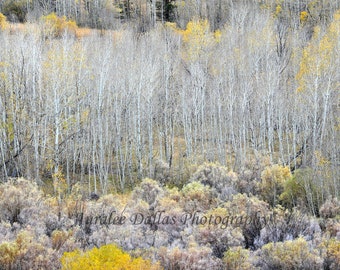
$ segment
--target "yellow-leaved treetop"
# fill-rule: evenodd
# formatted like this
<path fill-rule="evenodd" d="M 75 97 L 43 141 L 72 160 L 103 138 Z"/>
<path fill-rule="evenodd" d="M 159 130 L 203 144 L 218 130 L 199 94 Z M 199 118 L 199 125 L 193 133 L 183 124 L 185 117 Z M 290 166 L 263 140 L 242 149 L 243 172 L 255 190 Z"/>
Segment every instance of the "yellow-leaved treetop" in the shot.
<path fill-rule="evenodd" d="M 158 270 L 163 269 L 157 264 L 152 264 L 149 260 L 145 260 L 139 257 L 137 258 L 133 258 L 127 253 L 123 251 L 119 248 L 112 244 L 108 244 L 110 245 L 105 245 L 99 248 L 94 248 L 86 252 L 82 252 L 78 250 L 71 252 L 65 252 L 61 258 L 62 268 L 64 270 L 101 270 L 105 269 L 116 270 Z"/>
<path fill-rule="evenodd" d="M 51 14 L 42 17 L 42 19 L 45 25 L 45 34 L 54 36 L 55 37 L 61 37 L 65 32 L 69 34 L 76 34 L 77 26 L 76 22 L 72 20 L 68 20 L 65 16 L 60 17 L 58 16 L 54 13 L 49 13 Z"/>
<path fill-rule="evenodd" d="M 308 17 L 309 16 L 307 11 L 304 11 L 300 12 L 300 22 L 303 23 L 307 21 Z"/>
<path fill-rule="evenodd" d="M 4 30 L 8 27 L 8 23 L 6 17 L 7 16 L 4 16 L 1 12 L 0 15 L 0 30 Z"/>
<path fill-rule="evenodd" d="M 339 37 L 340 31 L 340 11 L 337 11 L 334 15 L 333 20 L 326 31 L 321 31 L 320 27 L 316 27 L 312 38 L 308 45 L 304 49 L 302 53 L 302 57 L 299 71 L 296 77 L 299 84 L 297 91 L 300 92 L 308 89 L 318 87 L 316 88 L 322 89 L 321 83 L 324 81 L 327 83 L 331 82 L 327 78 L 336 72 L 337 66 L 335 62 L 338 58 L 338 54 L 340 47 Z"/>
<path fill-rule="evenodd" d="M 176 29 L 173 25 L 167 25 L 174 29 L 181 35 L 183 39 L 184 51 L 183 57 L 185 60 L 192 61 L 199 60 L 200 56 L 207 55 L 210 50 L 214 44 L 218 43 L 221 37 L 221 32 L 218 30 L 213 33 L 210 29 L 210 25 L 208 20 L 203 20 L 195 19 L 188 22 L 185 30 Z"/>
<path fill-rule="evenodd" d="M 275 15 L 276 17 L 279 16 L 282 11 L 282 6 L 279 4 L 278 4 L 275 9 Z"/>

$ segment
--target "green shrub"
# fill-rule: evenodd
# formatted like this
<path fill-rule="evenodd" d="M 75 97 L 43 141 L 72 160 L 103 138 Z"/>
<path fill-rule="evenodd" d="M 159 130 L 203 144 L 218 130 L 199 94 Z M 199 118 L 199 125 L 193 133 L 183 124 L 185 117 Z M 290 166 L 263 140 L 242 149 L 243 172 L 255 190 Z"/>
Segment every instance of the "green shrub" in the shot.
<path fill-rule="evenodd" d="M 302 207 L 306 205 L 306 195 L 305 190 L 303 184 L 299 181 L 298 180 L 296 176 L 294 174 L 294 176 L 287 180 L 284 184 L 284 190 L 282 194 L 281 194 L 279 198 L 282 205 L 290 209 L 297 206 L 302 206 Z"/>
<path fill-rule="evenodd" d="M 316 177 L 311 169 L 308 168 L 295 171 L 294 175 L 289 180 L 285 182 L 284 186 L 284 190 L 280 196 L 280 200 L 285 207 L 291 208 L 297 206 L 308 209 L 311 213 L 315 215 L 319 215 L 319 209 L 325 200 L 325 196 L 323 188 L 319 187 L 320 183 L 318 183 L 319 179 Z"/>
<path fill-rule="evenodd" d="M 261 174 L 261 181 L 260 186 L 261 194 L 264 200 L 268 202 L 270 205 L 275 206 L 278 202 L 278 198 L 281 194 L 283 192 L 285 183 L 290 179 L 291 175 L 290 170 L 288 167 L 284 167 L 279 165 L 273 165 L 273 166 L 265 168 L 265 169 Z"/>

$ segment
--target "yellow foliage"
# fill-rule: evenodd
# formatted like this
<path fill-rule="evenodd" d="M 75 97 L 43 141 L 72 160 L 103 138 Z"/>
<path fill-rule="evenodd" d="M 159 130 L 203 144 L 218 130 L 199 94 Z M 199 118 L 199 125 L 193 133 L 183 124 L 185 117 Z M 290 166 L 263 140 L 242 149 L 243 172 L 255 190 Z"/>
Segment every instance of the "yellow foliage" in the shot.
<path fill-rule="evenodd" d="M 0 15 L 0 30 L 4 30 L 8 27 L 8 23 L 6 19 L 6 15 L 5 17 L 1 12 Z"/>
<path fill-rule="evenodd" d="M 216 42 L 220 42 L 221 40 L 222 34 L 220 30 L 216 30 L 214 33 L 214 37 Z"/>
<path fill-rule="evenodd" d="M 188 22 L 187 26 L 185 30 L 175 30 L 183 37 L 184 49 L 184 58 L 190 61 L 194 61 L 200 58 L 200 56 L 205 55 L 210 48 L 215 44 L 220 41 L 221 36 L 221 32 L 218 30 L 214 33 L 210 31 L 210 25 L 208 20 L 199 20 L 195 19 L 189 22 Z M 176 26 L 174 25 L 168 25 L 168 27 L 173 28 Z"/>
<path fill-rule="evenodd" d="M 270 167 L 267 167 L 261 174 L 261 181 L 262 179 L 260 186 L 261 192 L 265 199 L 272 204 L 275 205 L 277 197 L 283 192 L 284 186 L 287 180 L 288 181 L 291 177 L 291 173 L 289 168 L 287 167 L 282 166 L 278 165 L 274 165 Z"/>
<path fill-rule="evenodd" d="M 308 17 L 308 12 L 306 11 L 302 11 L 300 14 L 300 21 L 303 22 L 307 21 Z"/>
<path fill-rule="evenodd" d="M 243 247 L 234 247 L 236 248 L 232 248 L 226 252 L 225 252 L 223 260 L 226 266 L 226 269 L 230 269 L 241 270 L 251 269 L 251 265 L 249 261 L 249 251 L 246 249 L 241 248 Z"/>
<path fill-rule="evenodd" d="M 198 182 L 192 182 L 183 187 L 182 191 L 183 195 L 192 200 L 198 199 L 196 200 L 200 201 L 207 198 L 206 197 L 206 196 L 211 193 L 209 187 L 205 186 L 202 184 Z"/>
<path fill-rule="evenodd" d="M 165 208 L 174 210 L 174 209 L 178 208 L 178 201 L 177 201 L 170 197 L 164 197 L 160 199 L 159 203 L 163 210 Z M 180 209 L 179 212 L 181 211 Z"/>
<path fill-rule="evenodd" d="M 17 235 L 16 242 L 15 242 L 20 252 L 21 253 L 26 252 L 28 248 L 31 244 L 33 241 L 33 237 L 34 239 L 32 232 L 26 231 L 19 231 L 21 232 Z"/>
<path fill-rule="evenodd" d="M 42 252 L 45 248 L 39 243 L 33 241 L 33 234 L 30 232 L 25 230 L 21 230 L 18 234 L 15 240 L 11 242 L 4 242 L 0 244 L 0 263 L 1 269 L 17 269 L 14 265 L 22 265 L 21 260 L 26 256 L 30 256 L 34 251 L 38 254 Z M 23 267 L 23 269 L 29 269 L 24 267 Z"/>
<path fill-rule="evenodd" d="M 332 22 L 325 33 L 322 33 L 320 27 L 315 27 L 313 36 L 311 41 L 308 46 L 306 46 L 302 53 L 302 58 L 299 71 L 296 77 L 299 83 L 298 92 L 305 90 L 309 81 L 313 81 L 317 77 L 319 77 L 325 74 L 331 74 L 333 70 L 331 70 L 334 59 L 337 59 L 337 56 L 340 44 L 339 40 L 340 28 L 340 11 L 337 11 Z"/>
<path fill-rule="evenodd" d="M 87 69 L 87 60 L 84 55 L 84 49 L 81 42 L 77 42 L 70 46 L 61 47 L 56 43 L 52 43 L 49 50 L 46 53 L 45 58 L 43 62 L 43 81 L 46 88 L 51 87 L 58 87 L 58 91 L 62 92 L 66 91 L 72 87 L 71 83 L 75 80 L 79 73 L 79 69 L 82 68 Z M 73 95 L 69 96 L 67 100 L 71 103 L 75 103 L 78 99 L 83 97 L 83 92 L 78 93 L 74 92 Z M 71 118 L 69 119 L 63 119 L 68 122 Z M 60 78 L 65 78 L 61 82 Z M 66 127 L 64 124 L 64 128 Z"/>
<path fill-rule="evenodd" d="M 50 34 L 55 37 L 61 37 L 65 32 L 76 35 L 77 27 L 78 29 L 76 22 L 72 20 L 67 20 L 66 16 L 60 17 L 58 17 L 55 13 L 51 13 L 51 14 L 41 17 L 44 22 L 47 29 L 46 29 L 48 34 Z"/>
<path fill-rule="evenodd" d="M 99 270 L 103 269 L 118 270 L 157 270 L 162 268 L 157 264 L 153 264 L 149 261 L 141 258 L 131 258 L 131 256 L 116 246 L 112 244 L 106 245 L 99 248 L 94 248 L 86 252 L 82 252 L 78 250 L 71 252 L 65 252 L 61 259 L 62 267 L 63 270 L 82 270 L 86 269 L 91 270 Z"/>
<path fill-rule="evenodd" d="M 165 25 L 166 28 L 169 28 L 175 30 L 176 28 L 177 27 L 175 22 L 166 22 Z"/>
<path fill-rule="evenodd" d="M 320 246 L 325 252 L 326 254 L 323 256 L 325 257 L 333 264 L 334 268 L 331 267 L 330 269 L 335 269 L 337 268 L 335 267 L 340 265 L 340 241 L 337 240 L 333 238 L 332 239 L 326 240 L 323 241 Z"/>
<path fill-rule="evenodd" d="M 58 195 L 58 197 L 59 197 L 67 192 L 67 185 L 65 177 L 61 169 L 62 168 L 58 168 L 58 171 L 52 175 L 53 180 L 54 188 Z"/>
<path fill-rule="evenodd" d="M 319 151 L 315 151 L 315 158 L 316 156 L 318 166 L 326 166 L 330 164 L 331 163 L 329 159 L 328 159 Z"/>
<path fill-rule="evenodd" d="M 12 265 L 15 261 L 19 251 L 17 245 L 14 243 L 5 242 L 0 245 L 0 265 L 4 266 L 8 266 Z"/>
<path fill-rule="evenodd" d="M 322 261 L 318 255 L 317 250 L 312 250 L 310 249 L 306 240 L 302 238 L 299 238 L 291 241 L 272 243 L 267 244 L 262 247 L 263 252 L 265 257 L 269 258 L 272 266 L 275 265 L 275 268 L 284 269 L 304 269 L 303 264 L 311 265 L 310 268 L 319 269 L 319 268 L 315 266 L 321 266 Z"/>
<path fill-rule="evenodd" d="M 279 15 L 282 11 L 282 7 L 279 3 L 276 7 L 275 14 L 275 16 L 279 16 Z"/>
<path fill-rule="evenodd" d="M 217 216 L 221 217 L 225 217 L 230 215 L 227 208 L 225 207 L 216 207 L 218 208 L 211 209 L 208 211 L 206 213 L 207 216 L 213 216 L 217 217 Z M 242 214 L 244 213 L 239 213 Z"/>
<path fill-rule="evenodd" d="M 278 165 L 273 165 L 272 167 L 268 168 L 267 168 L 262 172 L 261 177 L 262 181 L 274 181 L 278 183 L 284 183 L 287 178 L 291 177 L 291 173 L 290 172 L 289 167 L 286 166 L 286 167 Z"/>

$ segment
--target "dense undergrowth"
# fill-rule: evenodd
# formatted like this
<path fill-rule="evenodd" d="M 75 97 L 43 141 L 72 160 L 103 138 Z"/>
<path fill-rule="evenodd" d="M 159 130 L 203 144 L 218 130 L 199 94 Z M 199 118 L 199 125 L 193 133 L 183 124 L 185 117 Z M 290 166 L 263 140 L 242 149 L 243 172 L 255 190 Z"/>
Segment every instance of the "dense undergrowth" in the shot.
<path fill-rule="evenodd" d="M 0 255 L 1 269 L 78 269 L 82 265 L 88 265 L 89 269 L 103 269 L 105 265 L 118 269 L 123 265 L 131 265 L 129 269 L 142 265 L 148 269 L 279 269 L 337 269 L 340 262 L 340 227 L 339 223 L 340 201 L 330 198 L 319 209 L 320 217 L 313 216 L 306 210 L 308 205 L 306 196 L 299 193 L 295 194 L 297 205 L 289 210 L 278 203 L 286 198 L 282 195 L 292 191 L 287 183 L 293 180 L 291 175 L 286 173 L 284 167 L 274 166 L 263 170 L 261 179 L 255 180 L 254 186 L 255 194 L 240 193 L 243 188 L 240 183 L 247 180 L 222 166 L 214 164 L 204 164 L 192 175 L 189 182 L 180 189 L 176 187 L 169 188 L 152 179 L 145 179 L 128 194 L 112 194 L 101 196 L 84 197 L 79 186 L 74 186 L 70 194 L 64 194 L 58 198 L 44 193 L 36 184 L 24 179 L 15 179 L 0 185 Z M 273 182 L 280 182 L 284 185 L 276 191 L 276 203 L 268 194 L 269 187 L 263 188 L 270 176 Z"/>

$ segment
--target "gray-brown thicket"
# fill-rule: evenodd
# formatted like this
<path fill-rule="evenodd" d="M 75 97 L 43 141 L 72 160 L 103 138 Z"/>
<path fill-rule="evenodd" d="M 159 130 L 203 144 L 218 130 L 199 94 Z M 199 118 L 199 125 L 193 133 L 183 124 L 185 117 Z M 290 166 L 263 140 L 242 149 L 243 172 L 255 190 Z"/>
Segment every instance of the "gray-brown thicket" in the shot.
<path fill-rule="evenodd" d="M 304 214 L 296 209 L 289 211 L 279 206 L 271 208 L 268 203 L 255 197 L 244 194 L 237 194 L 227 201 L 221 200 L 223 191 L 194 181 L 181 188 L 161 187 L 157 181 L 145 179 L 129 194 L 111 194 L 102 196 L 97 200 L 82 200 L 75 185 L 71 193 L 61 199 L 44 195 L 35 183 L 19 178 L 0 185 L 0 269 L 78 269 L 82 266 L 88 269 L 98 269 L 95 265 L 102 263 L 123 264 L 121 255 L 117 257 L 114 250 L 105 251 L 108 246 L 118 246 L 131 254 L 132 258 L 142 258 L 159 263 L 161 269 L 197 270 L 207 268 L 215 270 L 232 269 L 337 269 L 340 262 L 340 229 L 338 219 L 339 207 L 334 211 L 332 207 L 340 203 L 336 200 L 328 200 L 322 207 L 322 218 L 318 219 Z M 225 167 L 214 167 L 222 172 Z M 199 169 L 193 176 L 199 174 L 203 170 Z"/>

